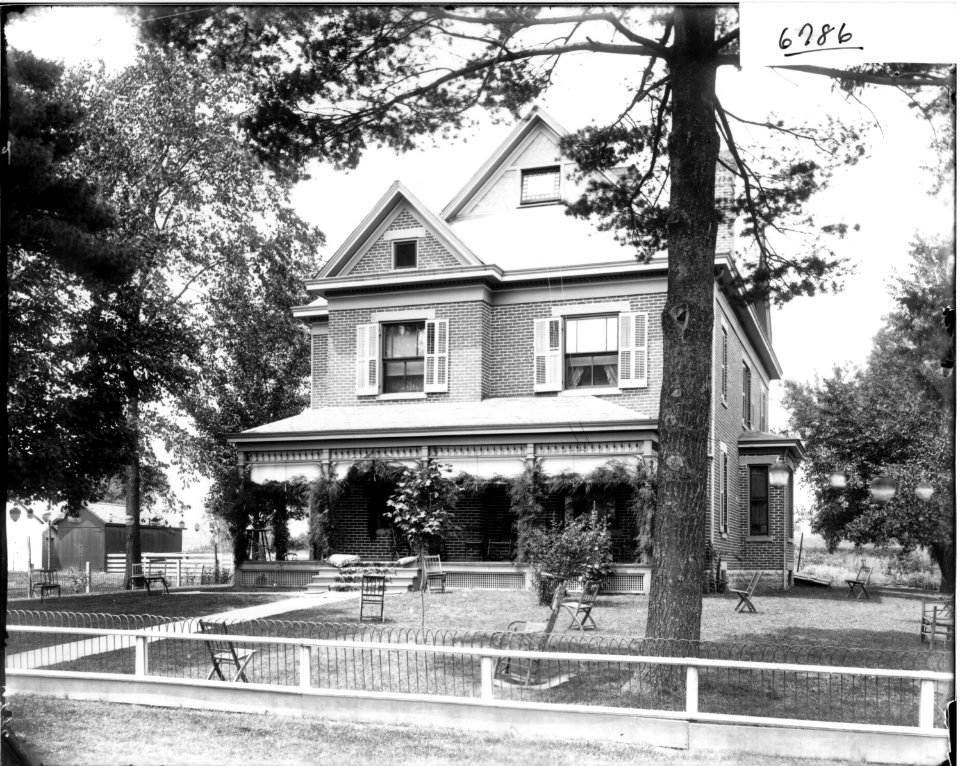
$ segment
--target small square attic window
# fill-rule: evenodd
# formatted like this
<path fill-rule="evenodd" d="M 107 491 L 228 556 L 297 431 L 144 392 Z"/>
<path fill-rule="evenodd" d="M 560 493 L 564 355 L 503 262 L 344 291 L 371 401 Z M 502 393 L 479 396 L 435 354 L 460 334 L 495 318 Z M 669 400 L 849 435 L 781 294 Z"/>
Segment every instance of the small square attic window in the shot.
<path fill-rule="evenodd" d="M 534 204 L 560 201 L 560 166 L 555 166 L 521 170 L 521 204 Z"/>
<path fill-rule="evenodd" d="M 412 240 L 408 241 L 394 242 L 394 269 L 415 269 L 417 266 L 417 240 Z"/>

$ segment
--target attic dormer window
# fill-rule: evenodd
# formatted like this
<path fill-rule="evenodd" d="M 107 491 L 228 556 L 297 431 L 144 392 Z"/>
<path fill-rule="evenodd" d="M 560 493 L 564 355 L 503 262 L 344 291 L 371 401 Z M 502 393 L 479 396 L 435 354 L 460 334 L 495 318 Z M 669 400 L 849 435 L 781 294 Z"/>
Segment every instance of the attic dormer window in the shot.
<path fill-rule="evenodd" d="M 555 202 L 560 201 L 560 166 L 555 166 L 525 169 L 521 171 L 521 205 Z"/>
<path fill-rule="evenodd" d="M 410 240 L 408 241 L 399 241 L 394 243 L 394 269 L 413 269 L 417 268 L 417 240 Z"/>

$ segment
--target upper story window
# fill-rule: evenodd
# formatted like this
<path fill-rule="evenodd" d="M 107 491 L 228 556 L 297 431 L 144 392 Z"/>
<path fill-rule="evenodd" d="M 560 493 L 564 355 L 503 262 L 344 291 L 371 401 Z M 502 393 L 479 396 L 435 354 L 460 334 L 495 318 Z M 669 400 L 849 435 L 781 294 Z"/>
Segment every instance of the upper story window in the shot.
<path fill-rule="evenodd" d="M 647 386 L 647 313 L 629 312 L 616 315 L 603 315 L 571 318 L 553 317 L 534 320 L 534 391 L 556 391 L 589 388 L 637 388 Z"/>
<path fill-rule="evenodd" d="M 748 365 L 744 362 L 742 373 L 742 419 L 744 427 L 748 429 L 752 428 L 752 397 L 751 392 L 752 378 L 752 374 Z"/>
<path fill-rule="evenodd" d="M 448 320 L 412 320 L 405 321 L 374 323 L 357 325 L 356 362 L 356 391 L 358 395 L 396 395 L 432 392 L 446 392 L 448 388 Z"/>
<path fill-rule="evenodd" d="M 547 167 L 526 169 L 521 170 L 521 205 L 554 202 L 560 201 L 560 165 Z"/>
<path fill-rule="evenodd" d="M 720 382 L 721 396 L 724 403 L 727 401 L 728 389 L 728 350 L 729 342 L 727 328 L 721 324 Z"/>
<path fill-rule="evenodd" d="M 405 322 L 394 324 L 384 324 L 381 329 L 382 343 L 383 378 L 383 393 L 423 392 L 424 388 L 425 322 Z"/>
<path fill-rule="evenodd" d="M 565 388 L 617 387 L 619 375 L 618 368 L 618 316 L 613 316 L 567 318 L 565 325 L 566 352 L 565 357 Z"/>
<path fill-rule="evenodd" d="M 398 241 L 393 243 L 393 269 L 416 269 L 418 264 L 417 240 L 409 240 L 407 241 Z"/>

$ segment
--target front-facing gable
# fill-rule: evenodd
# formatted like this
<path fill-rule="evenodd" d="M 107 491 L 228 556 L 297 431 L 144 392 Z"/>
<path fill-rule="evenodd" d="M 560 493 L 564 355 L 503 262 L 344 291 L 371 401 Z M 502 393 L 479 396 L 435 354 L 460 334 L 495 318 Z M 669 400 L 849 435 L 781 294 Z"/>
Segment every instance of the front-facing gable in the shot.
<path fill-rule="evenodd" d="M 369 276 L 416 271 L 481 265 L 481 261 L 450 229 L 444 222 L 431 212 L 398 180 L 393 183 L 385 194 L 318 273 L 317 278 L 322 279 L 350 276 Z M 409 261 L 398 263 L 397 244 L 415 243 L 414 267 L 409 266 Z"/>

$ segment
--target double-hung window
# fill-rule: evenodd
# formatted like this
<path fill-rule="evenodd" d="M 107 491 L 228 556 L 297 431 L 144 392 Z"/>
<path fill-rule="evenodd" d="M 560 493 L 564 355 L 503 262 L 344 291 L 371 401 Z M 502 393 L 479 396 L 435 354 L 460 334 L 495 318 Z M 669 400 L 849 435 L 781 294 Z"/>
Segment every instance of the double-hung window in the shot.
<path fill-rule="evenodd" d="M 567 319 L 565 325 L 565 388 L 570 389 L 581 388 L 616 387 L 618 380 L 619 329 L 617 316 L 601 316 L 599 317 L 584 317 Z"/>
<path fill-rule="evenodd" d="M 403 322 L 381 325 L 383 372 L 383 393 L 401 393 L 420 392 L 424 390 L 425 322 Z"/>
<path fill-rule="evenodd" d="M 435 320 L 416 320 L 363 324 L 357 326 L 356 389 L 358 395 L 399 394 L 413 394 L 427 392 L 446 392 L 448 388 L 448 319 Z"/>
<path fill-rule="evenodd" d="M 749 467 L 749 536 L 769 536 L 769 489 L 768 466 L 753 466 Z"/>
<path fill-rule="evenodd" d="M 627 312 L 616 314 L 604 314 L 574 317 L 553 317 L 534 320 L 534 391 L 554 391 L 598 388 L 638 388 L 647 386 L 647 313 Z"/>

